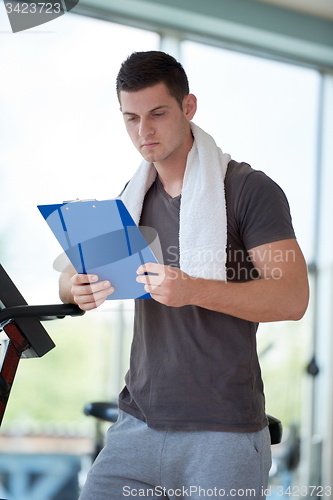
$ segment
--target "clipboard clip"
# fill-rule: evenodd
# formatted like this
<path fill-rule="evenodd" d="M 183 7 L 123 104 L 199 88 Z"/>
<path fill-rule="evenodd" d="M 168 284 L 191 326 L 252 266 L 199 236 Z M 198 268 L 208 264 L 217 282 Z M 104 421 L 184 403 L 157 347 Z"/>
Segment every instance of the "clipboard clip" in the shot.
<path fill-rule="evenodd" d="M 72 200 L 63 201 L 63 203 L 67 203 L 84 202 L 93 201 L 97 201 L 97 199 L 82 199 L 76 198 L 78 199 Z"/>

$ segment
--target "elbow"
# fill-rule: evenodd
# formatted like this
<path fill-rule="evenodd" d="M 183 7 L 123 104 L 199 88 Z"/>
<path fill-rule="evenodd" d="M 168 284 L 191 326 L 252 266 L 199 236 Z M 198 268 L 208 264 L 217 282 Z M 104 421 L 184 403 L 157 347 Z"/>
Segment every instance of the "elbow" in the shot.
<path fill-rule="evenodd" d="M 302 289 L 295 292 L 295 296 L 294 300 L 290 300 L 289 305 L 289 315 L 288 320 L 294 321 L 298 321 L 302 319 L 308 307 L 309 299 L 309 290 L 308 286 Z"/>
<path fill-rule="evenodd" d="M 306 311 L 306 307 L 305 309 L 300 308 L 297 310 L 293 311 L 287 319 L 287 320 L 292 321 L 298 321 L 302 319 Z"/>

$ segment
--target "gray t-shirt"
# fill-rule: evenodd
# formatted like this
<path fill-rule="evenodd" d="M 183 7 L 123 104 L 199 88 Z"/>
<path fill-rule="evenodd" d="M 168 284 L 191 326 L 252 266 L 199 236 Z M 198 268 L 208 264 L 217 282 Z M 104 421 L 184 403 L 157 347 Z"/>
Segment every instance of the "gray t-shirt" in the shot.
<path fill-rule="evenodd" d="M 135 417 L 146 422 L 149 427 L 159 429 L 207 430 L 237 432 L 253 432 L 261 430 L 267 424 L 262 380 L 256 349 L 256 333 L 258 324 L 196 306 L 169 307 L 150 299 L 137 299 L 135 306 L 134 336 L 131 349 L 130 368 L 125 379 L 126 385 L 119 397 L 119 407 Z M 262 172 L 253 170 L 248 164 L 231 161 L 228 166 L 225 182 L 225 192 L 227 211 L 227 280 L 238 282 L 258 278 L 246 251 L 262 244 L 295 237 L 292 225 L 288 203 L 282 190 Z M 158 177 L 145 197 L 140 224 L 155 228 L 159 235 L 165 264 L 179 267 L 179 213 L 181 197 L 172 198 L 165 192 Z"/>

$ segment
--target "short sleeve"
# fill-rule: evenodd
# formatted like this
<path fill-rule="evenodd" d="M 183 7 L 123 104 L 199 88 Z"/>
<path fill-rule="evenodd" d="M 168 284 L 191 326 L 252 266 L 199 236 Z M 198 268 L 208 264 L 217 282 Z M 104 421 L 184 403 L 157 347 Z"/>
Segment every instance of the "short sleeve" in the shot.
<path fill-rule="evenodd" d="M 247 250 L 262 245 L 285 239 L 295 238 L 290 211 L 289 204 L 283 191 L 274 181 L 261 171 L 252 170 L 246 178 L 241 189 L 236 209 L 240 236 Z"/>

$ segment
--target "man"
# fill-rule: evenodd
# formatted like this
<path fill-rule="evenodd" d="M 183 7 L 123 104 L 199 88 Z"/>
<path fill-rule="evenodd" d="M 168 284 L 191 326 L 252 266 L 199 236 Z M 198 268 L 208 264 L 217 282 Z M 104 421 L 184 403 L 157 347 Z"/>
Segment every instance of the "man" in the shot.
<path fill-rule="evenodd" d="M 127 133 L 145 160 L 122 193 L 122 198 L 135 220 L 158 231 L 165 264 L 150 263 L 139 267 L 137 279 L 151 295 L 152 300 L 136 300 L 134 332 L 129 373 L 126 377 L 126 385 L 119 398 L 120 415 L 118 421 L 109 431 L 105 447 L 92 468 L 81 496 L 82 500 L 120 499 L 126 496 L 157 498 L 243 497 L 264 498 L 270 466 L 270 440 L 265 413 L 263 387 L 256 351 L 256 331 L 259 322 L 301 319 L 307 307 L 308 289 L 306 266 L 292 227 L 288 204 L 281 189 L 263 173 L 253 170 L 248 164 L 235 162 L 217 148 L 212 138 L 192 122 L 196 109 L 196 97 L 189 92 L 187 77 L 181 65 L 169 55 L 155 51 L 132 54 L 122 65 L 117 78 L 117 91 Z M 85 311 L 100 305 L 114 290 L 111 283 L 98 280 L 98 276 L 77 274 L 73 271 L 62 275 L 60 281 L 60 296 L 64 302 L 75 302 Z"/>

